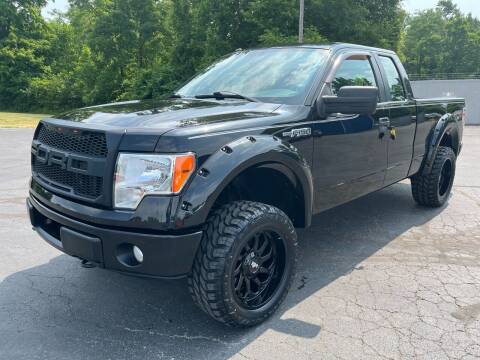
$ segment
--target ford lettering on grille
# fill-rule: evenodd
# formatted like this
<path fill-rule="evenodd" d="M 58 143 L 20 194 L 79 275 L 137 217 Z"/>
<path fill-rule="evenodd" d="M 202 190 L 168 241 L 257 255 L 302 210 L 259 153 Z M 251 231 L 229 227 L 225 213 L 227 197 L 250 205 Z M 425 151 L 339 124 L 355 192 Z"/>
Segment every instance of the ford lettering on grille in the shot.
<path fill-rule="evenodd" d="M 75 195 L 91 201 L 99 198 L 102 194 L 104 182 L 103 178 L 105 169 L 107 152 L 105 134 L 89 131 L 83 132 L 77 129 L 64 129 L 45 124 L 41 124 L 37 135 L 32 144 L 32 170 L 34 178 L 52 190 Z"/>

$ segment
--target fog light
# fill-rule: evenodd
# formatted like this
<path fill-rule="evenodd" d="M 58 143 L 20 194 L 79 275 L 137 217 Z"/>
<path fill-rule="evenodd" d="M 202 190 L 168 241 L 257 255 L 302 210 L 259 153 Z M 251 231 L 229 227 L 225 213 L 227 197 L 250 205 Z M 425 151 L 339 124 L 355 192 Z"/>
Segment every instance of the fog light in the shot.
<path fill-rule="evenodd" d="M 138 246 L 133 246 L 133 253 L 135 258 L 138 263 L 143 263 L 143 253 Z"/>

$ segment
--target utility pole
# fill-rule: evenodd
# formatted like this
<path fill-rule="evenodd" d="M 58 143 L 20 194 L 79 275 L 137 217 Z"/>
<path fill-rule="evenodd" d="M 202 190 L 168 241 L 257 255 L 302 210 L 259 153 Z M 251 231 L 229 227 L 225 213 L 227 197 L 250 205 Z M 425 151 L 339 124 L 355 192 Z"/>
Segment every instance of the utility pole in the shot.
<path fill-rule="evenodd" d="M 299 43 L 303 45 L 304 39 L 304 0 L 300 0 L 300 5 L 299 24 Z"/>

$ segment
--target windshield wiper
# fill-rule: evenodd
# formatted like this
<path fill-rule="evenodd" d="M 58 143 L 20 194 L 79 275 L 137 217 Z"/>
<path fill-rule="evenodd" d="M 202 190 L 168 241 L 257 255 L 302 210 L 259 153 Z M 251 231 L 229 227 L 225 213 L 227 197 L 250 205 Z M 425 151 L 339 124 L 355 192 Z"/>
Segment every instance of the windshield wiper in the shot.
<path fill-rule="evenodd" d="M 214 98 L 219 100 L 228 99 L 241 99 L 246 100 L 250 102 L 259 102 L 259 100 L 249 97 L 236 93 L 228 91 L 218 91 L 211 94 L 201 95 L 196 95 L 195 98 L 200 99 L 207 99 Z"/>

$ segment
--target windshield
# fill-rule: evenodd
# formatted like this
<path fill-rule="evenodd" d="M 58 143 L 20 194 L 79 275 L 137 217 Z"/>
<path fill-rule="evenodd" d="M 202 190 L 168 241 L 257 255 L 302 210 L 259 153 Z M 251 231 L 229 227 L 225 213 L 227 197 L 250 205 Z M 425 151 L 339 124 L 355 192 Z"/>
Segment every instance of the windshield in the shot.
<path fill-rule="evenodd" d="M 328 51 L 324 49 L 302 48 L 272 48 L 237 52 L 228 57 L 223 59 L 209 67 L 180 89 L 176 94 L 185 97 L 192 97 L 212 94 L 216 92 L 229 92 L 266 102 L 300 105 L 304 103 L 306 97 L 318 72 L 322 70 L 328 56 Z"/>

